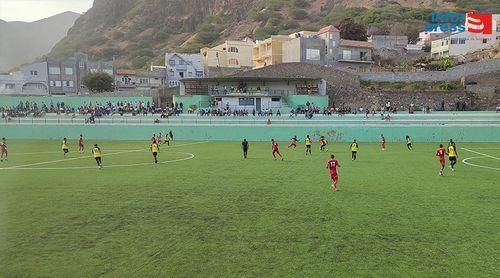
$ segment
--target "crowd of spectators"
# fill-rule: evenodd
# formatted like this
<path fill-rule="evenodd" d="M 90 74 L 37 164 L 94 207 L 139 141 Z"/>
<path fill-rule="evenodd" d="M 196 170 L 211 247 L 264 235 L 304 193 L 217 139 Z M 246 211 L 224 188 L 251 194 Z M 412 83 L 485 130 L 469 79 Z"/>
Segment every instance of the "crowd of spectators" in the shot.
<path fill-rule="evenodd" d="M 121 115 L 128 114 L 137 115 L 141 114 L 145 115 L 150 114 L 165 114 L 170 115 L 174 114 L 174 108 L 167 108 L 163 109 L 155 105 L 148 102 L 145 103 L 140 101 L 135 103 L 119 101 L 119 102 L 94 103 L 90 102 L 77 107 L 75 107 L 68 105 L 63 102 L 51 103 L 47 106 L 44 102 L 40 107 L 37 103 L 31 103 L 27 101 L 25 102 L 20 102 L 18 105 L 9 107 L 0 107 L 0 111 L 3 118 L 10 117 L 25 117 L 27 116 L 40 117 L 47 113 L 73 115 L 86 115 L 93 118 L 108 115 L 120 114 Z M 182 110 L 181 110 L 176 113 L 182 113 Z"/>

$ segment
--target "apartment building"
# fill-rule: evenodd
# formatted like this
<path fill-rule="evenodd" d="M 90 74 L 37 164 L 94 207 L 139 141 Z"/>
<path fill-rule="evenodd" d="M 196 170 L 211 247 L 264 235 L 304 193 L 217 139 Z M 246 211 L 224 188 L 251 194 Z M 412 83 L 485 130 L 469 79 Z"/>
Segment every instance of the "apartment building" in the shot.
<path fill-rule="evenodd" d="M 241 70 L 245 70 L 252 69 L 253 64 L 252 61 L 252 52 L 255 44 L 250 38 L 246 38 L 242 41 L 228 40 L 221 44 L 211 48 L 203 48 L 199 51 L 203 57 L 205 75 L 212 76 L 219 74 L 226 74 Z"/>
<path fill-rule="evenodd" d="M 253 69 L 261 68 L 267 66 L 279 64 L 283 63 L 283 43 L 294 39 L 288 36 L 280 35 L 274 35 L 269 38 L 263 41 L 257 41 L 255 46 L 253 48 Z"/>
<path fill-rule="evenodd" d="M 189 54 L 172 52 L 170 53 L 166 53 L 165 61 L 166 67 L 166 78 L 168 87 L 174 87 L 179 86 L 181 80 L 185 78 L 198 78 L 205 77 L 203 58 L 202 54 Z"/>

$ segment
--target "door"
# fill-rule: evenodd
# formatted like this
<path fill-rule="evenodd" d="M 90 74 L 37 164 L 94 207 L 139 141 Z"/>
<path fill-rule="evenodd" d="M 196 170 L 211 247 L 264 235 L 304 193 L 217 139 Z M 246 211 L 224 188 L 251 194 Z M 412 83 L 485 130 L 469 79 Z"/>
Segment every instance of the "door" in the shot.
<path fill-rule="evenodd" d="M 256 100 L 255 104 L 256 110 L 257 112 L 261 112 L 261 98 L 256 98 Z"/>

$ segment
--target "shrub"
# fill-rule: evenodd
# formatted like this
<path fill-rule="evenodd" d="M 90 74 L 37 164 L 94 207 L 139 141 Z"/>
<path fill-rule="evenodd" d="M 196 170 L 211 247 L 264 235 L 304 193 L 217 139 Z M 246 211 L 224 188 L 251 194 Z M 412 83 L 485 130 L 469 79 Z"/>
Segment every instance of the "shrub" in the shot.
<path fill-rule="evenodd" d="M 294 8 L 290 8 L 289 12 L 290 12 L 291 17 L 297 20 L 302 20 L 307 19 L 308 15 L 306 11 L 303 9 L 292 7 Z"/>

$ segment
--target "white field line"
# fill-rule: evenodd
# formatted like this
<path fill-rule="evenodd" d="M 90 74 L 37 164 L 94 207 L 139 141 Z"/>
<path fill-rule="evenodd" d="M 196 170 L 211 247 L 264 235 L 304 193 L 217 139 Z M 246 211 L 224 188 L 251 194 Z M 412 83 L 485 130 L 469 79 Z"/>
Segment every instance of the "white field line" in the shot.
<path fill-rule="evenodd" d="M 468 165 L 481 168 L 493 170 L 500 170 L 500 168 L 486 166 L 475 164 L 467 161 L 473 159 L 484 158 L 486 157 L 498 160 L 500 160 L 500 158 L 496 157 L 486 154 L 472 150 L 465 148 L 461 148 L 464 150 L 477 154 L 481 155 L 482 156 L 471 157 L 463 159 L 462 162 L 463 163 L 467 165 Z"/>
<path fill-rule="evenodd" d="M 499 170 L 500 172 L 500 168 L 491 167 L 487 166 L 480 165 L 469 162 L 468 161 L 468 160 L 480 158 L 484 158 L 484 156 L 478 156 L 474 157 L 471 157 L 463 159 L 462 162 L 463 163 L 467 165 L 488 169 L 495 170 Z"/>
<path fill-rule="evenodd" d="M 59 162 L 76 160 L 90 158 L 94 157 L 92 156 L 80 156 L 80 157 L 61 159 L 57 160 L 49 161 L 34 163 L 30 164 L 20 165 L 4 168 L 0 168 L 0 169 L 5 170 L 24 168 L 28 167 L 41 165 L 55 163 Z M 132 150 L 119 152 L 111 153 L 108 154 L 104 153 L 103 156 L 109 156 L 127 153 L 143 151 L 148 150 L 146 149 L 139 149 L 135 150 Z M 193 145 L 207 143 L 210 141 L 203 141 L 201 142 L 197 142 L 178 145 L 169 146 L 169 148 L 179 147 Z"/>
<path fill-rule="evenodd" d="M 79 156 L 81 157 L 69 158 L 61 159 L 57 160 L 41 162 L 29 164 L 14 166 L 6 168 L 4 169 L 11 169 L 22 168 L 40 165 L 55 163 L 60 162 L 76 160 L 83 159 L 91 158 L 94 156 Z M 120 154 L 135 152 L 143 151 L 146 149 L 137 149 L 139 150 L 134 150 L 105 154 L 101 155 L 103 156 L 110 156 Z"/>
<path fill-rule="evenodd" d="M 465 148 L 461 148 L 464 150 L 477 154 L 487 157 L 498 160 L 500 160 L 500 158 L 496 157 L 486 154 L 472 150 Z"/>
<path fill-rule="evenodd" d="M 74 166 L 72 167 L 37 167 L 31 168 L 27 167 L 19 168 L 0 168 L 0 170 L 73 170 L 92 169 L 96 169 L 96 166 Z M 189 160 L 195 158 L 195 154 L 180 152 L 169 152 L 174 153 L 184 154 L 188 157 L 176 159 L 163 161 L 158 162 L 157 164 L 162 164 L 178 162 Z M 155 165 L 155 162 L 144 162 L 146 163 L 124 164 L 108 165 L 104 165 L 103 168 L 118 168 L 138 166 L 151 165 Z"/>

